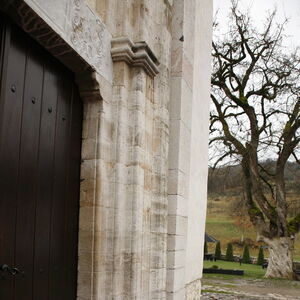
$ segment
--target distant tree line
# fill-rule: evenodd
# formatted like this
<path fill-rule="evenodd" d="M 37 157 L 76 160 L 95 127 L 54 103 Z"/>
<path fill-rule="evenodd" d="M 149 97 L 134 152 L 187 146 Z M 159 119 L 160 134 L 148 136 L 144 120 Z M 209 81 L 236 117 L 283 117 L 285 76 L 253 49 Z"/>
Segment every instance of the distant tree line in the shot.
<path fill-rule="evenodd" d="M 215 168 L 209 168 L 208 179 L 208 194 L 217 194 L 226 192 L 230 195 L 239 195 L 243 188 L 243 183 L 241 179 L 242 173 L 242 169 L 241 165 L 232 165 Z M 285 169 L 286 192 L 293 191 L 300 194 L 300 186 L 299 182 L 300 174 L 300 167 L 298 163 L 294 162 L 287 162 Z M 272 160 L 267 160 L 260 163 L 268 172 L 272 172 L 276 166 L 276 161 Z"/>

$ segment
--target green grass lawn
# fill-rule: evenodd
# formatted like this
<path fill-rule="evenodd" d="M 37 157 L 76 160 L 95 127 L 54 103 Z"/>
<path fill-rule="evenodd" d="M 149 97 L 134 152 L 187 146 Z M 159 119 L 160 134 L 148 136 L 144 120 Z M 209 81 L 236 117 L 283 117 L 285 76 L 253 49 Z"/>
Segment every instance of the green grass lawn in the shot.
<path fill-rule="evenodd" d="M 261 278 L 265 275 L 266 269 L 262 269 L 262 267 L 257 265 L 249 264 L 244 264 L 240 265 L 240 264 L 236 262 L 232 262 L 222 261 L 219 260 L 215 262 L 208 261 L 204 261 L 204 268 L 209 268 L 215 265 L 222 269 L 235 269 L 244 270 L 244 276 L 229 275 L 219 274 L 203 274 L 203 277 L 210 277 L 234 278 L 232 277 L 239 278 L 249 277 L 254 278 Z"/>
<path fill-rule="evenodd" d="M 222 253 L 224 254 L 226 252 L 227 244 L 233 241 L 244 239 L 250 239 L 255 242 L 256 240 L 256 233 L 253 226 L 251 226 L 248 228 L 244 229 L 236 223 L 236 218 L 232 214 L 232 204 L 234 200 L 234 197 L 215 195 L 208 198 L 207 214 L 206 221 L 206 232 L 221 242 Z M 295 239 L 294 256 L 294 261 L 300 261 L 300 234 L 298 234 Z M 257 257 L 259 249 L 258 245 L 255 247 L 250 247 L 250 255 L 256 257 Z M 234 245 L 233 249 L 235 255 L 242 255 L 243 251 L 243 247 L 239 247 Z M 212 243 L 208 243 L 208 253 L 214 253 L 215 249 L 215 244 Z M 267 249 L 264 253 L 265 257 L 268 257 L 268 252 Z M 214 198 L 219 198 L 219 200 L 215 202 Z M 246 219 L 248 217 L 245 215 Z"/>

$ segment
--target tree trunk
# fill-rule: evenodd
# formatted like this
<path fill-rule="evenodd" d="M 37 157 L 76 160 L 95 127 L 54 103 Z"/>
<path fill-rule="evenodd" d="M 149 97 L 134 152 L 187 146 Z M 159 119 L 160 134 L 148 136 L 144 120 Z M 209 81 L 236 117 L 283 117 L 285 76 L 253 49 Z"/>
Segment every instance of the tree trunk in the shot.
<path fill-rule="evenodd" d="M 269 247 L 269 258 L 267 271 L 265 275 L 266 278 L 275 278 L 294 279 L 293 264 L 293 252 L 294 240 L 289 237 L 282 237 L 278 238 L 268 239 L 265 241 Z"/>

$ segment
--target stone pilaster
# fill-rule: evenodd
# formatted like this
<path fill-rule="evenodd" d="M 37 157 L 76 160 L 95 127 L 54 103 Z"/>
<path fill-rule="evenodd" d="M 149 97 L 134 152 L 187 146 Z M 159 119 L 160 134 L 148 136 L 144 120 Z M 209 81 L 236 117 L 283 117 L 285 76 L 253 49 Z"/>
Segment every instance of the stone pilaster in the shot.
<path fill-rule="evenodd" d="M 195 1 L 195 34 L 194 47 L 195 47 L 193 64 L 194 68 L 193 77 L 194 84 L 193 88 L 191 128 L 190 178 L 189 187 L 188 227 L 186 255 L 186 259 L 185 263 L 186 269 L 185 280 L 187 292 L 187 297 L 191 294 L 189 290 L 193 291 L 192 296 L 188 299 L 199 299 L 201 291 L 200 284 L 200 280 L 202 276 L 204 239 L 207 193 L 208 138 L 209 116 L 210 92 L 211 51 L 212 25 L 212 1 L 209 0 Z"/>
<path fill-rule="evenodd" d="M 169 173 L 168 192 L 168 247 L 167 258 L 168 262 L 167 269 L 167 287 L 168 299 L 184 299 L 185 295 L 185 268 L 188 216 L 189 188 L 190 152 L 191 146 L 191 127 L 192 105 L 191 100 L 193 96 L 193 67 L 194 41 L 193 29 L 194 16 L 193 11 L 194 1 L 186 1 L 174 0 L 172 8 L 173 19 L 172 20 L 172 45 L 171 68 L 171 92 L 170 121 Z"/>
<path fill-rule="evenodd" d="M 162 117 L 166 110 L 161 110 L 160 100 L 154 97 L 159 94 L 154 92 L 154 76 L 158 74 L 158 61 L 146 42 L 134 43 L 129 39 L 123 37 L 112 40 L 112 57 L 114 61 L 114 78 L 113 87 L 115 98 L 113 99 L 116 131 L 117 130 L 115 154 L 119 180 L 115 180 L 115 189 L 124 192 L 116 192 L 115 201 L 114 275 L 114 284 L 113 297 L 117 299 L 153 299 L 153 297 L 164 297 L 165 285 L 165 268 L 164 259 L 166 244 L 166 180 L 167 169 L 163 168 L 166 158 L 166 153 L 164 145 L 168 140 L 167 116 Z"/>

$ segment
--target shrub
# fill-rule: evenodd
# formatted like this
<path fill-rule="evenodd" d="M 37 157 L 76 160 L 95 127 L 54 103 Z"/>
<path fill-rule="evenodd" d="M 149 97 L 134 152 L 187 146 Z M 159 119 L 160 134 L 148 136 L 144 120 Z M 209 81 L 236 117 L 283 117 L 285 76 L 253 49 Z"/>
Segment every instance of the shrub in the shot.
<path fill-rule="evenodd" d="M 215 259 L 219 259 L 220 261 L 221 257 L 221 245 L 219 241 L 218 241 L 216 245 L 215 252 Z"/>
<path fill-rule="evenodd" d="M 249 250 L 249 246 L 247 245 L 245 245 L 242 258 L 242 262 L 244 263 L 251 264 L 251 260 Z"/>
<path fill-rule="evenodd" d="M 204 254 L 207 254 L 208 252 L 207 242 L 205 240 L 204 247 Z"/>
<path fill-rule="evenodd" d="M 262 246 L 261 248 L 260 246 L 259 250 L 257 262 L 258 265 L 263 265 L 264 261 L 264 254 Z"/>
<path fill-rule="evenodd" d="M 214 265 L 210 268 L 214 269 L 218 269 L 219 267 L 216 265 Z"/>
<path fill-rule="evenodd" d="M 233 252 L 233 247 L 231 243 L 228 243 L 226 253 L 226 260 L 229 261 L 234 261 Z"/>

